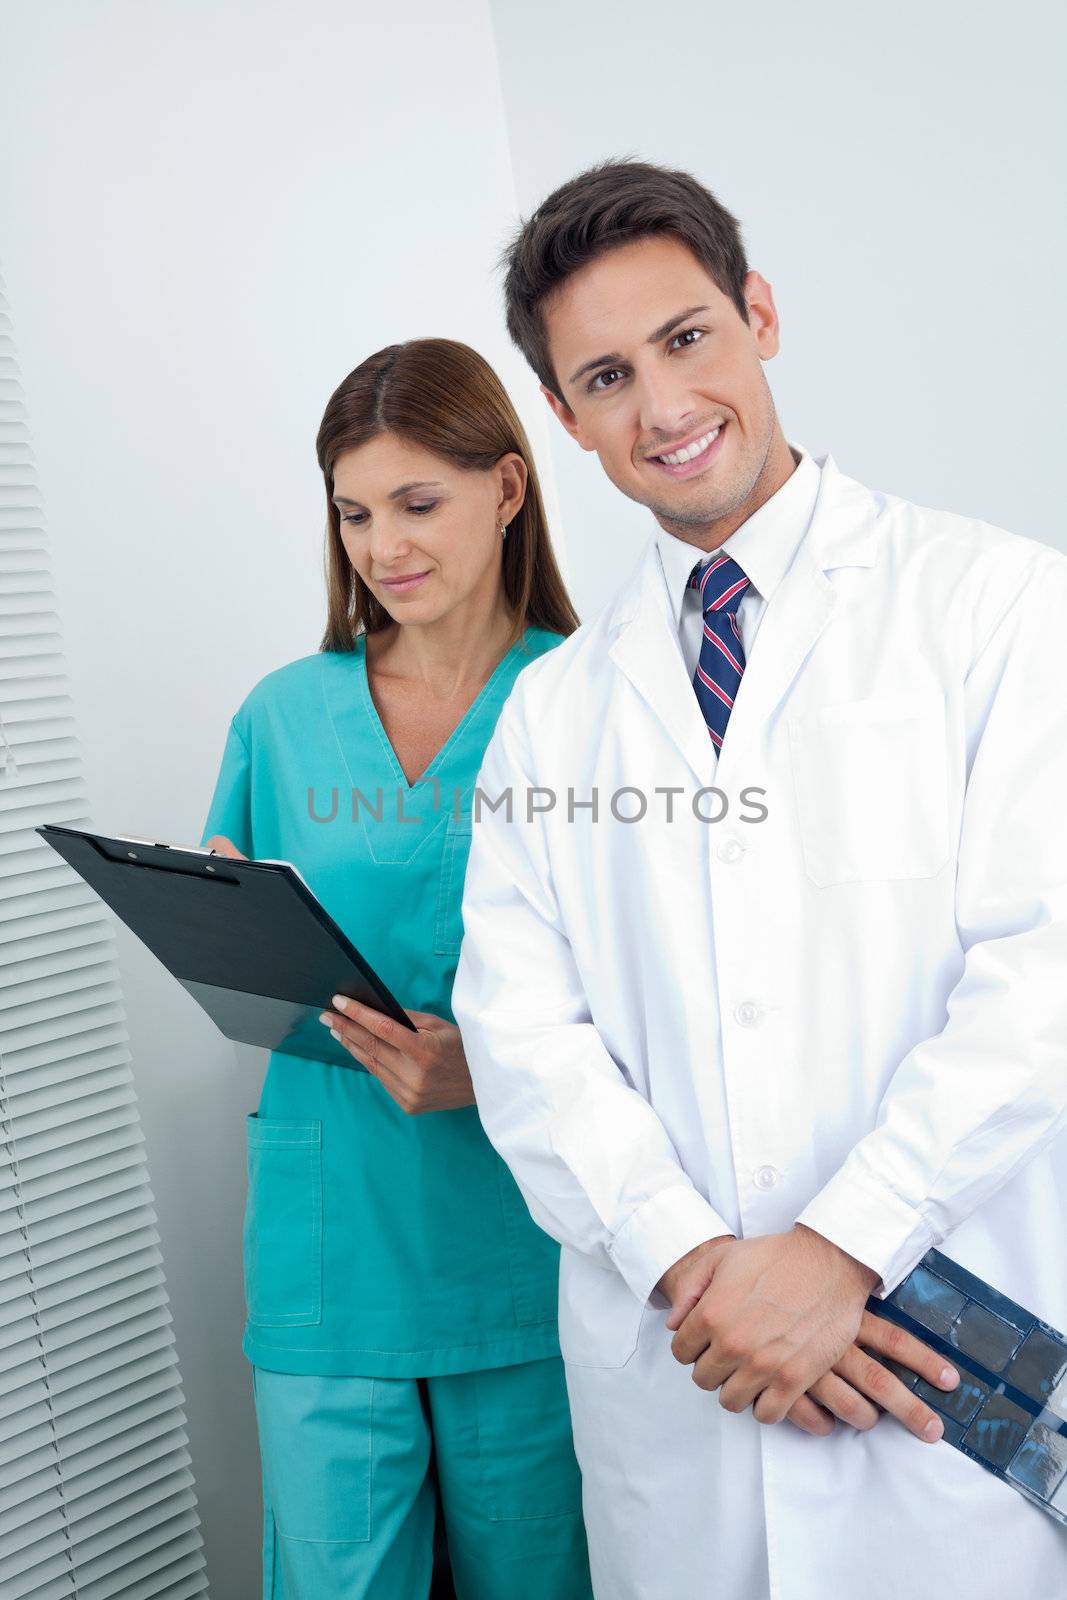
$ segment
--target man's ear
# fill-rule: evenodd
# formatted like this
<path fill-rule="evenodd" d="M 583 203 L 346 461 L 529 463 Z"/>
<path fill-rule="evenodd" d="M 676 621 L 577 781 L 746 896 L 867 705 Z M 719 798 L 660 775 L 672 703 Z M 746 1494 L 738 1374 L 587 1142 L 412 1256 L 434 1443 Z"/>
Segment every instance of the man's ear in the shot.
<path fill-rule="evenodd" d="M 761 274 L 751 269 L 745 277 L 744 293 L 749 315 L 749 324 L 759 358 L 765 361 L 777 354 L 780 346 L 780 326 L 771 286 Z"/>
<path fill-rule="evenodd" d="M 540 389 L 550 408 L 568 433 L 585 449 L 592 448 L 583 442 L 579 423 L 569 406 L 544 384 L 539 384 Z"/>

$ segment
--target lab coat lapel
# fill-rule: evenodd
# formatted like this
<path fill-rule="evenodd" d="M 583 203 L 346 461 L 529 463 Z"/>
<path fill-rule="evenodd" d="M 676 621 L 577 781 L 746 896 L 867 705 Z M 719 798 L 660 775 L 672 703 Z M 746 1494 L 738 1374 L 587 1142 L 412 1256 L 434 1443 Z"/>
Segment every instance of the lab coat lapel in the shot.
<path fill-rule="evenodd" d="M 841 473 L 830 455 L 820 459 L 821 478 L 811 523 L 789 568 L 768 603 L 737 694 L 718 761 L 717 783 L 727 785 L 739 760 L 744 760 L 764 727 L 786 695 L 815 644 L 829 624 L 839 597 L 828 573 L 841 566 L 873 566 L 876 554 L 875 505 L 869 489 Z"/>
<path fill-rule="evenodd" d="M 608 654 L 641 695 L 692 768 L 701 785 L 711 783 L 715 768 L 715 753 L 692 686 L 687 675 L 656 542 L 653 535 L 635 574 L 616 602 L 610 626 L 619 630 Z"/>

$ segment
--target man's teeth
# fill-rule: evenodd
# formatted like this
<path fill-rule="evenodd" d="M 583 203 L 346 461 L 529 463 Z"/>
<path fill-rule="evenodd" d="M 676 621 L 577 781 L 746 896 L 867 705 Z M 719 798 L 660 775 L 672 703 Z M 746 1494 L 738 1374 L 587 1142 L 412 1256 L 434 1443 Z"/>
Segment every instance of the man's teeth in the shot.
<path fill-rule="evenodd" d="M 691 445 L 673 453 L 661 455 L 657 459 L 669 464 L 681 464 L 702 453 L 717 436 L 721 429 L 720 425 L 712 431 L 695 441 Z"/>

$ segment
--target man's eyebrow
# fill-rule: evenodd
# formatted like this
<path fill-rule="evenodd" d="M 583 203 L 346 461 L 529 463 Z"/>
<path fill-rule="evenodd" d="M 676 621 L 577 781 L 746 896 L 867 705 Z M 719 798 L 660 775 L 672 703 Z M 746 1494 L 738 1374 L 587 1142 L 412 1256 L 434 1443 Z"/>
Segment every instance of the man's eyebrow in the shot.
<path fill-rule="evenodd" d="M 647 336 L 646 343 L 653 344 L 665 338 L 682 322 L 692 315 L 711 309 L 705 305 L 698 305 L 689 308 L 675 315 Z M 617 353 L 609 353 L 597 357 L 583 364 L 573 373 L 568 381 L 574 384 L 585 374 L 595 368 L 605 365 L 618 364 L 624 359 Z"/>
<path fill-rule="evenodd" d="M 390 492 L 388 498 L 395 500 L 414 489 L 437 487 L 444 487 L 440 480 L 413 480 L 399 486 Z M 336 494 L 333 498 L 336 505 L 356 505 L 361 503 Z"/>

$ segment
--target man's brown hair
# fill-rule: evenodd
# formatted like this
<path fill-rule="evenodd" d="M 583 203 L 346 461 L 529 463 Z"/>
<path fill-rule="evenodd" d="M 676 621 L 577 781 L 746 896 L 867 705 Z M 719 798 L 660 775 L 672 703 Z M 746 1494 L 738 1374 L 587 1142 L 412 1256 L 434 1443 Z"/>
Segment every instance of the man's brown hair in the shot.
<path fill-rule="evenodd" d="M 739 222 L 707 189 L 687 172 L 636 160 L 608 160 L 593 165 L 552 192 L 521 226 L 502 254 L 499 267 L 505 270 L 505 307 L 508 332 L 542 383 L 564 401 L 551 361 L 542 311 L 545 298 L 572 273 L 611 249 L 651 235 L 671 235 L 688 247 L 747 324 L 748 316 L 743 287 L 748 267 Z"/>

